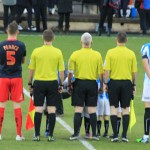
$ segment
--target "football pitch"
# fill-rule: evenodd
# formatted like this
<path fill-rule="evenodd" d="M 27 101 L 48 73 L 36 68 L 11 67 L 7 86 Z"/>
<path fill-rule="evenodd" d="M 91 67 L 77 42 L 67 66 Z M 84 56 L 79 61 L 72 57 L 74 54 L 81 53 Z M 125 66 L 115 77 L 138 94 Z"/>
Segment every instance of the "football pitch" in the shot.
<path fill-rule="evenodd" d="M 73 119 L 74 109 L 71 105 L 70 99 L 65 100 L 63 101 L 64 107 L 64 116 L 57 119 L 56 125 L 54 133 L 55 141 L 53 142 L 47 142 L 47 140 L 44 136 L 45 126 L 45 115 L 42 116 L 41 133 L 41 142 L 33 142 L 32 139 L 35 130 L 32 129 L 28 131 L 25 130 L 25 125 L 26 117 L 28 110 L 29 101 L 29 97 L 25 94 L 25 100 L 22 104 L 23 120 L 23 134 L 26 140 L 21 142 L 16 142 L 15 137 L 16 137 L 16 133 L 14 117 L 13 107 L 11 102 L 8 102 L 6 108 L 5 112 L 5 116 L 3 124 L 2 135 L 3 139 L 0 143 L 0 150 L 61 150 L 87 150 L 85 149 L 94 150 L 135 150 L 139 150 L 143 149 L 145 150 L 149 150 L 149 144 L 136 143 L 135 140 L 143 136 L 143 120 L 144 106 L 141 101 L 141 97 L 143 85 L 143 81 L 144 71 L 142 67 L 140 50 L 142 45 L 145 43 L 150 42 L 150 37 L 145 37 L 137 35 L 129 35 L 128 40 L 126 46 L 134 51 L 136 55 L 137 59 L 138 70 L 137 79 L 137 86 L 136 95 L 134 99 L 134 105 L 136 116 L 137 121 L 130 134 L 129 130 L 128 133 L 129 143 L 124 143 L 120 142 L 118 143 L 114 143 L 110 142 L 110 139 L 106 139 L 101 137 L 99 141 L 85 140 L 84 137 L 85 133 L 84 132 L 84 127 L 83 122 L 80 133 L 81 138 L 80 141 L 69 141 L 69 137 L 71 136 L 73 129 Z M 69 58 L 69 57 L 73 51 L 81 48 L 80 41 L 80 35 L 56 35 L 54 40 L 53 45 L 61 49 L 64 57 L 65 62 L 66 66 Z M 32 34 L 34 35 L 26 34 L 19 34 L 18 39 L 24 42 L 26 46 L 27 50 L 27 55 L 25 64 L 23 66 L 23 72 L 24 88 L 28 91 L 28 68 L 27 68 L 31 53 L 33 50 L 35 48 L 43 45 L 42 34 Z M 116 35 L 111 36 L 109 38 L 105 36 L 101 37 L 95 36 L 93 33 L 93 41 L 92 48 L 100 52 L 104 60 L 107 50 L 116 46 Z M 0 34 L 0 42 L 6 39 L 8 37 L 4 34 Z M 111 125 L 110 123 L 109 131 L 109 135 L 113 134 L 112 133 Z M 104 124 L 102 124 L 101 135 L 104 131 Z M 121 134 L 122 129 L 121 127 L 120 134 Z"/>

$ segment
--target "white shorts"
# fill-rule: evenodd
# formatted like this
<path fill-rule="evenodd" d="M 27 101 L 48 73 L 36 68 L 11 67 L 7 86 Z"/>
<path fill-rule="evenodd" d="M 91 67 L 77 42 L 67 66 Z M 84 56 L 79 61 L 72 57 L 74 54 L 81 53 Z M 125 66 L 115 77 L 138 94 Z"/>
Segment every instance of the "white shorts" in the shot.
<path fill-rule="evenodd" d="M 100 95 L 99 93 L 98 96 L 97 109 L 96 114 L 97 112 L 97 116 L 103 116 L 104 115 L 109 116 L 110 114 L 110 106 L 108 96 L 107 97 L 105 93 L 102 94 Z"/>
<path fill-rule="evenodd" d="M 121 113 L 122 111 L 122 109 L 120 105 L 120 101 L 119 103 L 118 112 Z"/>
<path fill-rule="evenodd" d="M 144 84 L 142 97 L 142 101 L 146 102 L 150 102 L 150 84 Z"/>
<path fill-rule="evenodd" d="M 89 118 L 88 107 L 86 107 L 84 106 L 82 114 L 82 118 L 83 117 Z"/>

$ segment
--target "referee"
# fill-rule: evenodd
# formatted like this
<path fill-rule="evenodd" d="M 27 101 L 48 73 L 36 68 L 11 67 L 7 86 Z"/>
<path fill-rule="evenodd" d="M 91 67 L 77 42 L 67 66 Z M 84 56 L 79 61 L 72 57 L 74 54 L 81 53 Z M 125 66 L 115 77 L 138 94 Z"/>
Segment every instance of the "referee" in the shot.
<path fill-rule="evenodd" d="M 72 104 L 75 108 L 74 119 L 74 133 L 70 138 L 70 140 L 74 140 L 78 139 L 78 136 L 81 123 L 81 116 L 83 109 L 84 105 L 88 107 L 88 112 L 90 116 L 90 121 L 92 129 L 92 139 L 95 140 L 99 140 L 99 139 L 96 135 L 96 123 L 97 125 L 96 112 L 97 101 L 98 91 L 98 87 L 96 81 L 99 77 L 102 82 L 103 69 L 102 65 L 103 61 L 100 53 L 96 51 L 91 48 L 92 41 L 92 37 L 89 33 L 85 32 L 81 37 L 81 43 L 82 47 L 81 49 L 74 52 L 73 53 L 70 57 L 68 65 L 68 91 L 72 92 Z M 71 84 L 71 79 L 74 73 L 75 81 L 72 86 Z M 102 83 L 101 85 L 101 92 L 102 90 Z"/>
<path fill-rule="evenodd" d="M 127 36 L 125 32 L 119 32 L 116 39 L 117 45 L 118 46 L 112 49 L 111 49 L 107 52 L 104 64 L 104 72 L 105 76 L 104 81 L 105 84 L 108 84 L 108 93 L 110 102 L 111 116 L 111 122 L 114 136 L 111 140 L 112 142 L 116 142 L 118 141 L 117 128 L 117 113 L 119 104 L 119 100 L 120 102 L 122 110 L 123 125 L 122 140 L 124 142 L 128 142 L 127 136 L 127 132 L 129 123 L 129 107 L 132 97 L 135 93 L 136 79 L 137 65 L 136 61 L 136 57 L 133 51 L 129 49 L 124 45 L 127 41 Z M 108 82 L 109 78 L 110 80 L 109 84 Z"/>
<path fill-rule="evenodd" d="M 52 31 L 53 30 L 48 29 L 43 32 L 43 35 L 44 45 L 35 49 L 34 50 L 31 55 L 31 58 L 29 66 L 29 75 L 28 82 L 30 93 L 32 93 L 33 92 L 35 109 L 34 123 L 35 129 L 35 137 L 32 139 L 35 141 L 40 141 L 40 128 L 42 116 L 44 100 L 46 98 L 49 122 L 49 132 L 48 141 L 54 141 L 53 132 L 55 126 L 56 116 L 55 111 L 56 113 L 56 108 L 58 97 L 57 99 L 58 93 L 58 88 L 60 93 L 62 89 L 62 85 L 64 78 L 64 65 L 63 56 L 60 50 L 56 48 L 52 45 L 52 42 L 54 38 L 54 35 Z M 59 71 L 60 79 L 59 87 L 58 85 L 58 76 L 57 72 Z M 33 78 L 34 76 L 34 82 L 32 86 Z M 33 90 L 33 86 L 34 86 L 34 90 Z"/>

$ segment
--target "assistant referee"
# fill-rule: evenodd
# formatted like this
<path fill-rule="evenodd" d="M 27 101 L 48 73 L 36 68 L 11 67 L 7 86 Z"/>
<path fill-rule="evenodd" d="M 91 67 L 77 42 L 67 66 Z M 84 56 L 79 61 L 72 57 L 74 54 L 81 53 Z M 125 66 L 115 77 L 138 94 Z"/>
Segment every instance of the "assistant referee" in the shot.
<path fill-rule="evenodd" d="M 72 87 L 72 105 L 75 107 L 74 122 L 74 133 L 70 138 L 70 140 L 73 140 L 78 139 L 78 136 L 81 123 L 81 115 L 83 110 L 83 106 L 87 106 L 90 117 L 90 121 L 92 129 L 92 139 L 95 140 L 99 140 L 99 139 L 96 135 L 96 125 L 97 121 L 96 116 L 96 109 L 97 103 L 98 89 L 96 81 L 99 77 L 102 82 L 101 83 L 103 83 L 102 79 L 103 71 L 103 61 L 100 53 L 96 51 L 91 48 L 92 41 L 92 37 L 89 33 L 85 32 L 81 37 L 81 43 L 82 47 L 81 49 L 74 52 L 73 53 L 70 57 L 68 65 L 68 73 L 69 71 L 68 78 L 68 84 L 69 92 Z M 73 75 L 74 73 L 75 81 L 72 86 L 71 83 L 71 79 Z M 101 91 L 102 89 L 102 84 L 101 85 Z"/>
<path fill-rule="evenodd" d="M 127 41 L 127 36 L 125 32 L 119 32 L 116 39 L 117 45 L 118 46 L 112 49 L 111 49 L 107 52 L 104 64 L 104 72 L 105 76 L 104 81 L 105 84 L 108 84 L 108 93 L 110 102 L 111 114 L 111 122 L 114 136 L 111 140 L 112 142 L 116 142 L 120 139 L 118 139 L 117 130 L 117 112 L 119 104 L 119 100 L 121 105 L 122 111 L 123 124 L 122 141 L 124 142 L 128 142 L 127 133 L 129 122 L 129 107 L 132 96 L 133 95 L 135 94 L 136 78 L 137 67 L 136 58 L 134 52 L 126 47 L 125 44 Z M 109 84 L 108 82 L 109 78 L 110 80 Z"/>
<path fill-rule="evenodd" d="M 32 93 L 32 89 L 33 90 L 34 101 L 35 109 L 34 123 L 35 127 L 35 137 L 32 139 L 35 141 L 39 141 L 40 139 L 40 128 L 42 116 L 44 100 L 46 99 L 48 113 L 49 127 L 49 132 L 48 141 L 54 141 L 53 133 L 55 125 L 56 117 L 55 110 L 56 112 L 56 106 L 58 98 L 57 99 L 58 93 L 58 72 L 59 70 L 60 80 L 59 84 L 60 84 L 59 88 L 60 90 L 64 79 L 64 64 L 62 52 L 58 49 L 53 46 L 52 43 L 54 36 L 52 30 L 48 29 L 43 32 L 43 35 L 44 45 L 35 49 L 32 53 L 30 63 L 28 69 L 29 67 L 29 76 L 28 83 L 30 92 Z M 34 76 L 34 83 L 32 86 L 33 78 Z M 34 87 L 34 90 L 32 88 Z"/>

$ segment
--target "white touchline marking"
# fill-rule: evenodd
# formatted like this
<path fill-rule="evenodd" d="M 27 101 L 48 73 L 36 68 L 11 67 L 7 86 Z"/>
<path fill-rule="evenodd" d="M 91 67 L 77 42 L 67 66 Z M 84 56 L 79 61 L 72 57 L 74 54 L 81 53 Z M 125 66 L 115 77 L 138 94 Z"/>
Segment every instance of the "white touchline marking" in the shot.
<path fill-rule="evenodd" d="M 65 121 L 58 117 L 56 117 L 57 122 L 58 122 L 67 130 L 72 134 L 73 134 L 73 130 Z M 96 150 L 91 144 L 84 139 L 80 137 L 79 140 L 88 150 Z M 24 94 L 28 97 L 30 97 L 30 93 L 24 88 L 23 89 Z"/>

